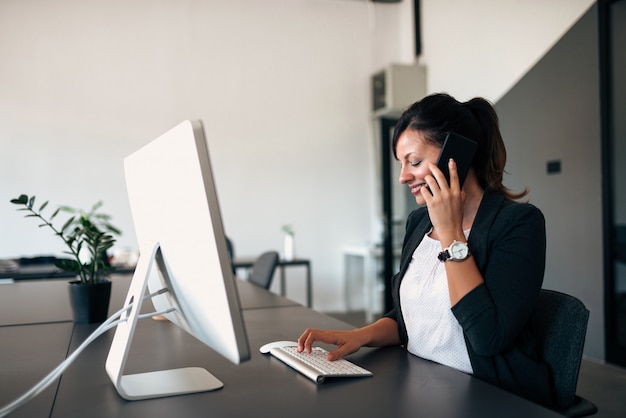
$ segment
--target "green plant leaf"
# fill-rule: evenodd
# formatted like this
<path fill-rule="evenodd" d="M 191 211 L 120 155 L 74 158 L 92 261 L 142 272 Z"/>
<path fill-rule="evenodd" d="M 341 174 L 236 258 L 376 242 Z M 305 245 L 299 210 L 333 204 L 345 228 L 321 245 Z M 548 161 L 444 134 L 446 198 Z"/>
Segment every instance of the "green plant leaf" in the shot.
<path fill-rule="evenodd" d="M 79 212 L 75 209 L 71 207 L 67 206 L 60 206 L 57 208 L 57 212 L 61 211 L 64 212 L 74 214 L 78 213 Z"/>
<path fill-rule="evenodd" d="M 101 206 L 102 208 L 103 202 L 101 201 L 99 201 L 93 205 L 90 211 L 90 214 L 94 214 Z"/>
<path fill-rule="evenodd" d="M 62 233 L 73 223 L 74 219 L 74 217 L 70 217 L 72 218 L 68 219 L 62 227 L 61 230 Z"/>
<path fill-rule="evenodd" d="M 28 201 L 28 196 L 24 194 L 21 194 L 18 198 L 12 199 L 10 202 L 14 204 L 18 204 L 23 205 L 27 203 Z"/>
<path fill-rule="evenodd" d="M 121 235 L 121 230 L 108 223 L 105 223 L 104 226 L 108 231 L 116 235 Z"/>
<path fill-rule="evenodd" d="M 63 253 L 71 257 L 60 262 L 56 267 L 75 272 L 83 283 L 100 280 L 109 272 L 113 270 L 108 264 L 106 251 L 113 247 L 116 241 L 112 234 L 121 234 L 120 230 L 109 223 L 111 216 L 97 212 L 102 205 L 102 201 L 95 203 L 89 212 L 67 206 L 59 206 L 48 219 L 41 214 L 50 202 L 46 201 L 40 205 L 38 211 L 35 208 L 36 197 L 22 194 L 17 198 L 13 199 L 9 202 L 22 206 L 15 210 L 28 212 L 23 216 L 37 218 L 41 221 L 39 227 L 48 227 L 65 243 L 67 248 Z M 61 210 L 72 214 L 69 219 L 64 222 L 62 228 L 58 229 L 52 222 Z M 85 256 L 89 254 L 90 260 L 84 264 L 81 260 L 81 250 Z"/>
<path fill-rule="evenodd" d="M 55 266 L 63 270 L 75 272 L 75 273 L 79 274 L 82 268 L 82 265 L 75 260 L 71 259 L 57 259 L 55 262 Z"/>

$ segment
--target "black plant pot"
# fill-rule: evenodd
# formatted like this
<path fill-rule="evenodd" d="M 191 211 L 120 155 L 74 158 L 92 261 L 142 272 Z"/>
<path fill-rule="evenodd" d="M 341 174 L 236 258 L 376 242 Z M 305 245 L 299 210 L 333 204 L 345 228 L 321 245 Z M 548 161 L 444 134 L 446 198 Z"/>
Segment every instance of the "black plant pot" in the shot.
<path fill-rule="evenodd" d="M 112 281 L 104 280 L 90 284 L 82 284 L 79 280 L 69 281 L 69 291 L 70 301 L 74 316 L 74 323 L 100 323 L 106 320 L 108 316 Z"/>

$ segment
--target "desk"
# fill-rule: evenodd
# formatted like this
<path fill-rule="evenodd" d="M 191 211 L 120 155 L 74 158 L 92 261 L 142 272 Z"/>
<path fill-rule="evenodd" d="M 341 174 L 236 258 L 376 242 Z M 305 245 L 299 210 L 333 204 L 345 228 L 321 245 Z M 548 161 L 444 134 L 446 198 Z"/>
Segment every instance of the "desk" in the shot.
<path fill-rule="evenodd" d="M 113 335 L 112 329 L 92 343 L 65 372 L 61 379 L 29 403 L 13 413 L 10 418 L 137 417 L 259 417 L 296 416 L 300 418 L 339 417 L 481 417 L 491 416 L 557 418 L 558 414 L 457 371 L 410 355 L 401 347 L 363 349 L 348 358 L 371 370 L 375 376 L 368 378 L 331 380 L 321 385 L 316 385 L 276 359 L 259 353 L 257 348 L 268 341 L 296 338 L 306 326 L 347 329 L 349 325 L 244 282 L 239 282 L 240 296 L 252 355 L 248 362 L 234 365 L 171 323 L 146 319 L 138 322 L 127 364 L 126 373 L 190 366 L 205 367 L 226 384 L 223 389 L 212 392 L 130 402 L 118 396 L 104 369 L 104 365 Z M 58 322 L 45 324 L 0 326 L 0 358 L 4 365 L 0 369 L 0 404 L 4 405 L 29 388 L 65 356 L 68 349 L 73 350 L 95 329 L 96 325 Z M 10 310 L 26 311 L 25 300 L 14 299 L 6 304 L 0 304 L 0 317 Z M 130 280 L 116 276 L 113 283 L 121 289 Z M 14 284 L 0 285 L 0 294 L 9 291 Z M 116 296 L 111 305 L 120 306 L 124 302 Z M 24 373 L 19 379 L 11 380 L 16 372 Z M 12 362 L 7 376 L 6 359 Z M 55 303 L 65 304 L 67 300 L 60 298 Z M 44 310 L 53 309 L 47 304 Z"/>
<path fill-rule="evenodd" d="M 59 279 L 74 278 L 78 275 L 74 272 L 60 269 L 51 263 L 46 263 L 42 264 L 34 264 L 23 266 L 18 266 L 15 270 L 9 271 L 0 270 L 0 279 L 13 280 L 17 281 L 22 280 L 45 279 Z M 126 274 L 134 272 L 134 267 L 125 266 L 115 266 L 115 273 L 120 274 Z"/>
<path fill-rule="evenodd" d="M 296 267 L 301 266 L 306 269 L 306 293 L 307 307 L 312 308 L 312 290 L 311 269 L 310 260 L 306 259 L 299 259 L 285 260 L 281 259 L 278 263 L 278 266 L 280 274 L 280 295 L 284 297 L 286 294 L 286 278 L 285 267 Z M 251 258 L 237 258 L 233 259 L 232 264 L 234 269 L 243 268 L 251 268 L 257 258 L 249 257 Z"/>
<path fill-rule="evenodd" d="M 69 302 L 68 287 L 68 280 L 21 280 L 16 282 L 7 284 L 0 284 L 0 326 L 39 324 L 62 322 L 72 322 L 73 316 Z M 243 309 L 254 309 L 270 307 L 299 305 L 297 303 L 270 292 L 257 292 L 257 286 L 242 280 L 237 281 L 241 305 Z M 128 275 L 113 275 L 111 279 L 112 283 L 112 291 L 109 315 L 114 314 L 123 304 L 131 282 L 132 276 Z M 142 307 L 142 312 L 150 312 L 152 303 L 145 303 Z"/>
<path fill-rule="evenodd" d="M 23 280 L 44 279 L 63 279 L 76 277 L 75 272 L 60 270 L 52 264 L 43 264 L 24 267 L 18 269 L 12 272 L 0 272 L 0 279 L 19 281 Z M 312 307 L 312 290 L 311 267 L 310 259 L 300 259 L 284 260 L 280 259 L 278 265 L 280 276 L 280 293 L 283 298 L 286 294 L 286 267 L 304 267 L 306 271 L 306 302 L 308 307 Z M 235 258 L 232 263 L 234 269 L 243 268 L 251 268 L 256 260 L 253 256 L 248 258 Z M 122 274 L 132 273 L 135 268 L 127 267 L 116 267 L 115 274 Z"/>

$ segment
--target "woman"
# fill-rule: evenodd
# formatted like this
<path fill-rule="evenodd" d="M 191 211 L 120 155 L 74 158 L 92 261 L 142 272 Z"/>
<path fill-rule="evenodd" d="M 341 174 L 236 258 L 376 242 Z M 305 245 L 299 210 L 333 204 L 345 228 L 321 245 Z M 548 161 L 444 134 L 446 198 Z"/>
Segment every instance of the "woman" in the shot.
<path fill-rule="evenodd" d="M 516 202 L 528 192 L 513 193 L 502 184 L 506 153 L 495 110 L 487 100 L 478 98 L 462 103 L 445 94 L 434 94 L 414 104 L 402 114 L 396 126 L 393 141 L 394 155 L 401 165 L 400 182 L 408 186 L 420 207 L 409 215 L 400 263 L 400 271 L 392 280 L 393 309 L 373 324 L 350 331 L 307 329 L 298 340 L 298 350 L 308 352 L 315 341 L 334 344 L 338 347 L 327 356 L 332 361 L 354 352 L 363 346 L 404 345 L 412 354 L 453 367 L 542 404 L 551 405 L 552 394 L 548 367 L 540 361 L 528 323 L 542 284 L 545 265 L 545 222 L 541 211 L 529 204 Z M 478 145 L 471 168 L 461 190 L 455 161 L 448 161 L 450 185 L 435 164 L 444 140 L 450 131 L 474 140 Z M 462 250 L 456 260 L 449 260 L 450 245 Z"/>

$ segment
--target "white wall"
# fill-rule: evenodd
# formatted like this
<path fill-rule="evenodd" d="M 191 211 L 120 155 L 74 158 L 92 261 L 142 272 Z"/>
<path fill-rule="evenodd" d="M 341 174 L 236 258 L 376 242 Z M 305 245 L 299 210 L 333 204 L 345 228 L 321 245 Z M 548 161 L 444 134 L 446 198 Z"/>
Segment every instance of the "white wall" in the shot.
<path fill-rule="evenodd" d="M 401 20 L 398 15 L 407 5 L 372 5 L 365 2 L 326 0 L 201 0 L 159 1 L 9 0 L 0 2 L 0 219 L 0 257 L 61 252 L 62 248 L 46 231 L 37 230 L 32 219 L 24 219 L 8 201 L 21 193 L 35 194 L 54 205 L 65 204 L 86 208 L 99 199 L 125 233 L 119 246 L 135 246 L 123 175 L 123 157 L 186 118 L 203 118 L 208 135 L 227 234 L 233 239 L 238 255 L 253 255 L 270 248 L 282 249 L 281 226 L 288 223 L 295 227 L 297 253 L 312 260 L 314 279 L 314 304 L 319 309 L 342 310 L 343 303 L 341 246 L 369 241 L 374 208 L 371 139 L 369 124 L 369 75 L 378 65 L 373 46 L 379 38 L 397 43 L 399 28 L 381 31 L 378 25 Z M 289 281 L 290 296 L 304 302 L 304 282 L 296 277 Z M 385 48 L 385 59 L 396 60 L 397 47 Z"/>
<path fill-rule="evenodd" d="M 428 67 L 428 92 L 446 91 L 462 101 L 477 96 L 481 96 L 495 102 L 526 73 L 595 1 L 591 0 L 533 0 L 529 1 L 509 0 L 421 0 L 422 16 L 422 54 L 419 61 Z"/>
<path fill-rule="evenodd" d="M 196 0 L 162 1 L 2 0 L 0 6 L 0 257 L 57 252 L 63 249 L 46 233 L 37 229 L 7 202 L 20 193 L 36 194 L 52 203 L 86 207 L 100 199 L 125 233 L 119 246 L 134 246 L 132 224 L 126 200 L 122 163 L 124 157 L 185 118 L 203 118 L 208 135 L 227 233 L 233 238 L 239 256 L 282 247 L 281 224 L 294 224 L 298 254 L 313 260 L 314 306 L 321 310 L 343 310 L 342 246 L 367 243 L 376 237 L 376 192 L 369 102 L 369 75 L 388 64 L 413 62 L 412 0 L 390 5 L 348 0 Z M 493 99 L 500 97 L 587 7 L 591 0 L 555 0 L 548 2 L 422 0 L 423 55 L 419 61 L 428 67 L 429 91 L 447 91 L 461 99 L 478 94 Z M 303 302 L 303 283 L 297 277 L 289 282 L 292 298 Z"/>

